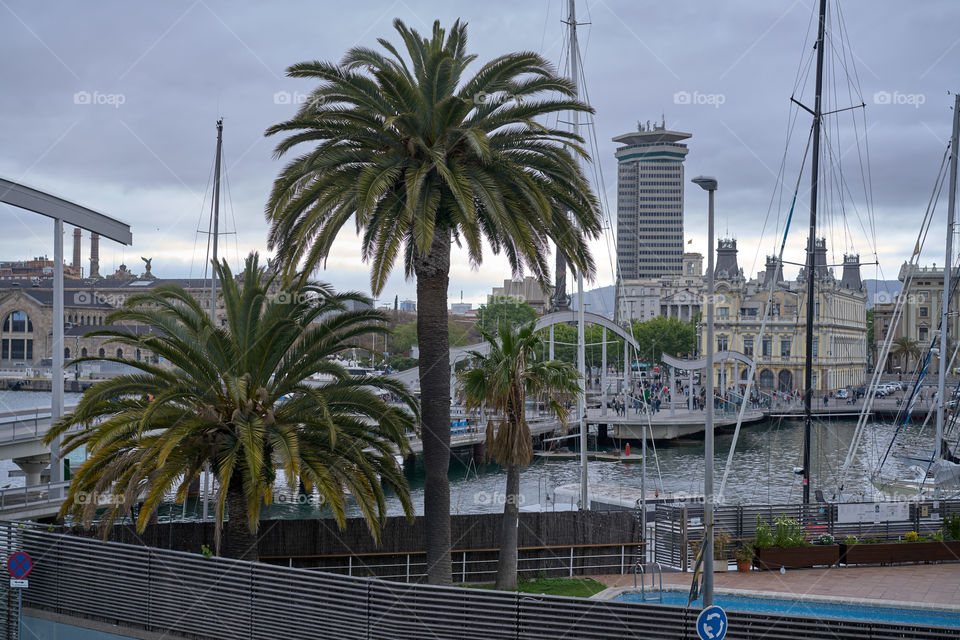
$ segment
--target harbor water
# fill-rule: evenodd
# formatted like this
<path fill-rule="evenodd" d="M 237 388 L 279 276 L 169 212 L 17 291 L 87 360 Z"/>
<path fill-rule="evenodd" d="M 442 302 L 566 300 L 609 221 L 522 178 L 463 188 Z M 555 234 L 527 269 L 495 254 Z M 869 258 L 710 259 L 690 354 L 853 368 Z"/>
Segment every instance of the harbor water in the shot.
<path fill-rule="evenodd" d="M 723 499 L 726 504 L 751 503 L 799 503 L 802 493 L 801 477 L 792 471 L 801 464 L 803 426 L 801 420 L 774 418 L 743 427 Z M 450 459 L 451 513 L 460 514 L 503 511 L 506 472 L 496 464 L 474 464 L 467 449 Z M 702 495 L 703 463 L 703 441 L 693 440 L 664 443 L 648 447 L 647 489 Z M 855 419 L 816 421 L 813 434 L 812 467 L 813 489 L 821 489 L 828 500 L 834 499 L 838 476 L 856 425 Z M 521 506 L 543 505 L 547 508 L 554 504 L 555 487 L 579 482 L 578 460 L 548 461 L 537 460 L 521 472 Z M 891 423 L 871 423 L 849 470 L 843 496 L 848 500 L 873 500 L 874 492 L 868 478 L 877 460 L 883 455 L 895 430 Z M 640 463 L 592 462 L 589 466 L 589 482 L 639 490 L 643 479 Z M 279 487 L 275 502 L 263 513 L 266 518 L 326 517 L 324 506 L 308 495 L 291 496 Z M 929 449 L 933 446 L 933 425 L 909 424 L 902 428 L 893 452 Z M 0 390 L 0 410 L 6 411 L 49 406 L 50 393 Z M 416 512 L 422 514 L 424 478 L 421 460 L 405 470 Z M 715 468 L 718 488 L 732 440 L 732 432 L 726 431 L 717 434 Z M 23 486 L 23 477 L 7 477 L 16 467 L 11 460 L 0 461 L 0 486 Z M 884 466 L 884 475 L 907 472 L 907 466 L 891 455 Z M 183 507 L 171 505 L 161 512 L 161 517 L 183 518 Z M 399 500 L 391 494 L 388 501 L 390 515 L 402 515 Z M 66 405 L 76 404 L 81 394 L 66 394 Z M 185 517 L 194 518 L 199 507 L 189 503 Z M 75 469 L 82 460 L 82 454 L 71 462 Z M 631 453 L 639 454 L 639 446 L 634 442 Z M 360 515 L 353 508 L 350 515 Z"/>

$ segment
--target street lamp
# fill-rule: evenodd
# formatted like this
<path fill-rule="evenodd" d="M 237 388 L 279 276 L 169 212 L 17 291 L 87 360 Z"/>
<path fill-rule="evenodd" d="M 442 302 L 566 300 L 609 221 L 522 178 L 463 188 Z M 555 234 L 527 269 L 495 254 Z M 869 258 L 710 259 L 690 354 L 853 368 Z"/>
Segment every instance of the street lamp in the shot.
<path fill-rule="evenodd" d="M 703 584 L 703 607 L 707 608 L 713 605 L 714 576 L 714 512 L 713 508 L 714 418 L 714 373 L 713 368 L 714 348 L 714 194 L 717 187 L 717 181 L 714 177 L 698 176 L 691 181 L 708 192 L 708 249 L 706 318 L 707 322 L 705 346 L 706 361 L 705 370 L 706 377 L 705 394 L 705 444 L 704 509 Z"/>

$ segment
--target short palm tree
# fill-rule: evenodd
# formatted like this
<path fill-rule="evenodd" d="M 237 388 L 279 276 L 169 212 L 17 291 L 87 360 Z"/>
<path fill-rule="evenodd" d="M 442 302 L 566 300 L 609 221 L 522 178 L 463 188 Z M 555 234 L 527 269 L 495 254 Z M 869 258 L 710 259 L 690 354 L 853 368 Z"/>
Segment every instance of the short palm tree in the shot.
<path fill-rule="evenodd" d="M 542 345 L 542 338 L 536 333 L 534 322 L 515 327 L 502 321 L 495 333 L 481 332 L 489 347 L 489 354 L 471 350 L 472 367 L 461 374 L 464 395 L 468 409 L 483 408 L 492 412 L 492 419 L 487 423 L 486 440 L 487 455 L 508 470 L 505 496 L 496 584 L 497 589 L 515 589 L 517 585 L 518 544 L 517 535 L 520 469 L 530 463 L 533 456 L 532 437 L 526 417 L 526 401 L 529 396 L 542 403 L 564 423 L 568 414 L 564 401 L 580 392 L 579 374 L 571 364 L 558 361 L 537 361 L 536 356 Z"/>
<path fill-rule="evenodd" d="M 577 160 L 586 157 L 580 137 L 548 122 L 562 111 L 593 111 L 575 98 L 574 87 L 535 52 L 510 53 L 491 60 L 469 78 L 464 73 L 477 56 L 466 53 L 466 25 L 457 21 L 448 32 L 436 23 L 426 38 L 397 20 L 393 23 L 403 43 L 400 48 L 381 38 L 382 51 L 361 47 L 350 49 L 339 64 L 315 61 L 290 66 L 288 75 L 320 82 L 292 120 L 268 128 L 267 135 L 286 135 L 274 152 L 279 157 L 305 144 L 309 147 L 285 166 L 275 182 L 265 213 L 271 223 L 269 242 L 290 271 L 303 267 L 305 274 L 324 263 L 344 225 L 361 236 L 363 259 L 371 264 L 371 289 L 378 296 L 399 256 L 406 276 L 417 278 L 419 362 L 426 478 L 424 508 L 429 582 L 449 583 L 451 579 L 448 466 L 450 435 L 448 312 L 447 300 L 452 244 L 456 243 L 460 258 L 476 267 L 482 262 L 484 247 L 506 255 L 515 274 L 526 268 L 547 287 L 551 239 L 572 269 L 591 277 L 595 268 L 586 242 L 600 234 L 601 222 L 597 200 Z"/>
<path fill-rule="evenodd" d="M 919 357 L 921 351 L 918 342 L 907 336 L 902 336 L 893 341 L 892 355 L 899 358 L 903 367 L 903 372 L 907 373 L 909 370 L 910 357 Z"/>
<path fill-rule="evenodd" d="M 61 514 L 70 513 L 87 525 L 94 519 L 98 505 L 90 496 L 115 495 L 100 520 L 101 532 L 142 500 L 137 526 L 141 532 L 165 496 L 175 492 L 177 502 L 186 498 L 190 484 L 208 464 L 215 480 L 214 511 L 218 554 L 222 522 L 227 515 L 224 555 L 256 560 L 256 533 L 262 503 L 270 503 L 279 471 L 292 491 L 302 482 L 307 491 L 316 491 L 342 527 L 345 519 L 345 493 L 352 494 L 376 539 L 386 516 L 385 486 L 396 492 L 409 518 L 413 516 L 408 487 L 393 455 L 409 451 L 407 432 L 416 426 L 416 404 L 405 387 L 382 377 L 353 377 L 329 358 L 373 333 L 386 333 L 386 316 L 374 310 L 346 311 L 345 302 L 365 299 L 357 294 L 335 294 L 326 284 L 305 283 L 285 292 L 252 254 L 238 282 L 225 263 L 217 266 L 227 324 L 216 327 L 199 301 L 178 285 L 162 285 L 132 297 L 108 318 L 109 324 L 134 322 L 150 328 L 150 333 L 129 334 L 119 326 L 90 333 L 161 356 L 165 364 L 107 358 L 87 358 L 120 362 L 139 370 L 95 384 L 80 401 L 44 438 L 48 442 L 62 434 L 65 454 L 84 446 L 89 457 L 74 475 Z M 406 410 L 386 404 L 379 396 L 389 392 L 406 403 Z M 307 383 L 312 374 L 326 374 L 327 382 Z"/>

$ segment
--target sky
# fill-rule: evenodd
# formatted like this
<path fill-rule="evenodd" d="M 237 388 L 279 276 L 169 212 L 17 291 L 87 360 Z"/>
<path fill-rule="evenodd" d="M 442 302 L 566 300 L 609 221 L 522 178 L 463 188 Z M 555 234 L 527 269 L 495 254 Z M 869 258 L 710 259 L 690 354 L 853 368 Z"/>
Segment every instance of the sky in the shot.
<path fill-rule="evenodd" d="M 264 203 L 282 163 L 271 156 L 275 140 L 264 138 L 265 129 L 292 116 L 311 83 L 285 77 L 288 65 L 312 59 L 336 61 L 353 45 L 377 46 L 377 38 L 398 39 L 391 23 L 395 17 L 424 32 L 435 19 L 448 26 L 458 17 L 468 23 L 469 49 L 483 61 L 510 51 L 534 50 L 565 71 L 565 0 L 502 1 L 419 0 L 281 3 L 196 1 L 74 3 L 0 0 L 0 176 L 54 193 L 131 224 L 133 247 L 101 242 L 101 274 L 111 273 L 122 262 L 135 272 L 143 271 L 141 256 L 153 258 L 153 273 L 160 277 L 202 276 L 208 220 L 217 117 L 224 118 L 224 157 L 229 185 L 221 252 L 235 265 L 250 251 L 267 252 Z M 668 128 L 691 133 L 686 178 L 705 174 L 717 177 L 716 233 L 739 240 L 741 266 L 749 276 L 763 269 L 763 255 L 776 252 L 795 185 L 801 185 L 784 259 L 801 262 L 807 228 L 809 176 L 798 178 L 811 117 L 790 103 L 791 95 L 812 106 L 813 1 L 652 2 L 633 0 L 577 1 L 584 84 L 592 107 L 596 146 L 591 173 L 616 226 L 615 136 L 636 129 L 638 122 L 665 120 Z M 866 105 L 825 117 L 825 166 L 821 222 L 834 264 L 847 252 L 860 253 L 865 277 L 895 279 L 900 264 L 910 256 L 950 133 L 953 97 L 960 61 L 960 2 L 932 0 L 917 4 L 888 0 L 847 0 L 831 12 L 824 111 Z M 52 221 L 0 204 L 0 260 L 13 260 L 53 253 Z M 454 253 L 449 299 L 478 303 L 511 272 L 505 259 L 487 254 L 479 271 Z M 369 270 L 360 260 L 359 240 L 347 229 L 317 278 L 344 290 L 369 291 Z M 688 182 L 685 197 L 685 231 L 690 251 L 706 252 L 706 196 Z M 613 229 L 593 245 L 599 273 L 589 287 L 613 283 Z M 946 191 L 920 262 L 943 264 Z M 415 298 L 415 285 L 396 270 L 380 298 Z M 88 266 L 88 242 L 84 240 L 83 265 Z"/>

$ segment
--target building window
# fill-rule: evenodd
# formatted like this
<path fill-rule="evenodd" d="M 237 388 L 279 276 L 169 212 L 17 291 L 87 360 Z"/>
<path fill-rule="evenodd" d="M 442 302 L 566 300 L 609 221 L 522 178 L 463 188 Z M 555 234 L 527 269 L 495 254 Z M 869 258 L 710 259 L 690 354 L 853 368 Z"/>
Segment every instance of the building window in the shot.
<path fill-rule="evenodd" d="M 754 349 L 754 339 L 751 337 L 745 337 L 743 343 L 743 353 L 748 356 L 752 357 Z"/>
<path fill-rule="evenodd" d="M 780 354 L 781 358 L 789 358 L 791 355 L 791 339 L 782 339 L 780 347 Z"/>
<path fill-rule="evenodd" d="M 82 348 L 81 351 L 81 357 L 87 357 L 88 353 L 87 348 Z"/>
<path fill-rule="evenodd" d="M 819 346 L 819 342 L 818 338 L 814 338 L 812 342 L 812 353 L 813 357 L 818 357 Z"/>
<path fill-rule="evenodd" d="M 718 318 L 723 319 L 728 319 L 729 317 L 729 308 L 727 307 L 719 307 L 718 310 Z"/>
<path fill-rule="evenodd" d="M 105 357 L 105 350 L 104 348 L 100 348 L 98 352 L 98 357 L 103 358 Z"/>
<path fill-rule="evenodd" d="M 920 327 L 919 330 L 919 341 L 923 342 L 928 340 L 928 328 L 926 327 Z"/>
<path fill-rule="evenodd" d="M 919 317 L 924 318 L 928 317 L 928 307 L 919 307 Z"/>
<path fill-rule="evenodd" d="M 9 314 L 4 318 L 0 340 L 2 344 L 2 358 L 10 360 L 33 360 L 33 328 L 32 321 L 24 311 L 18 310 Z"/>
<path fill-rule="evenodd" d="M 123 358 L 123 352 L 122 348 L 118 348 L 116 352 L 116 356 L 118 359 Z"/>
<path fill-rule="evenodd" d="M 762 357 L 772 357 L 772 339 L 768 338 L 764 338 L 762 342 Z"/>
<path fill-rule="evenodd" d="M 728 336 L 718 336 L 717 341 L 717 347 L 718 351 L 724 351 L 728 349 Z"/>

